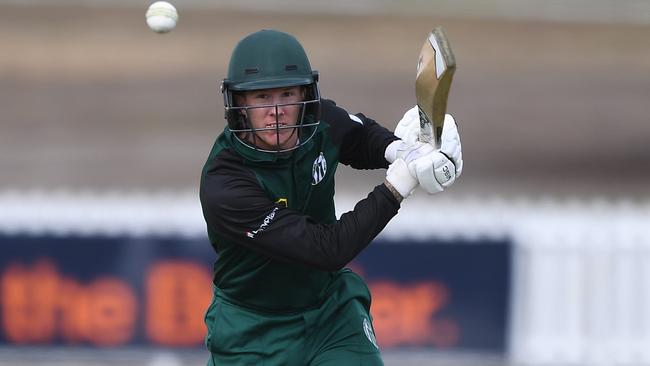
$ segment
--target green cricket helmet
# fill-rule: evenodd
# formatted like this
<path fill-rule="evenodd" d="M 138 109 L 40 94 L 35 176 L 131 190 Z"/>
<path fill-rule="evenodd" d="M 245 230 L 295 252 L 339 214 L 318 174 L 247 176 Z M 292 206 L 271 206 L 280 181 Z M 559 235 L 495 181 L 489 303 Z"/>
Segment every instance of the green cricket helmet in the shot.
<path fill-rule="evenodd" d="M 267 152 L 284 152 L 293 150 L 307 143 L 314 135 L 320 121 L 320 95 L 318 87 L 318 72 L 312 70 L 307 56 L 301 44 L 292 35 L 274 30 L 262 30 L 246 36 L 237 44 L 231 56 L 227 78 L 223 80 L 221 89 L 224 97 L 225 118 L 229 129 L 241 144 L 256 150 Z M 303 100 L 293 103 L 249 106 L 238 105 L 236 95 L 240 93 L 258 90 L 293 87 L 299 85 L 304 95 Z M 265 128 L 254 128 L 248 117 L 253 108 L 275 108 L 276 123 Z M 289 106 L 300 106 L 296 125 L 281 124 L 278 119 L 278 108 Z M 261 148 L 258 143 L 259 133 L 266 131 L 275 131 L 277 138 L 275 148 Z M 295 146 L 281 147 L 280 131 L 290 129 L 297 137 Z"/>

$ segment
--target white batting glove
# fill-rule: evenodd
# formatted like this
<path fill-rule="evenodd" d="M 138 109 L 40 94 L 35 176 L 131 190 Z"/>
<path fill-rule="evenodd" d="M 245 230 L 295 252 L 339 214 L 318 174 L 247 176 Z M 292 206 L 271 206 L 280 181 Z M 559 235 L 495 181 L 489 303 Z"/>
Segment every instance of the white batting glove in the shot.
<path fill-rule="evenodd" d="M 398 137 L 403 141 L 410 145 L 412 145 L 417 141 L 420 129 L 420 121 L 418 109 L 417 105 L 406 111 L 406 112 L 398 123 L 394 131 L 394 135 Z"/>
<path fill-rule="evenodd" d="M 386 179 L 403 198 L 407 198 L 418 185 L 418 179 L 413 175 L 411 173 L 408 166 L 405 161 L 401 159 L 397 159 L 389 166 L 386 175 Z"/>
<path fill-rule="evenodd" d="M 408 164 L 412 161 L 433 152 L 434 148 L 431 144 L 415 141 L 411 144 L 401 140 L 397 140 L 390 143 L 385 150 L 385 158 L 389 163 L 393 163 L 396 159 L 403 159 Z"/>
<path fill-rule="evenodd" d="M 409 163 L 409 169 L 413 175 L 417 177 L 421 187 L 430 194 L 440 192 L 452 185 L 455 181 L 462 173 L 463 166 L 462 149 L 460 138 L 455 120 L 450 114 L 446 114 L 441 139 L 441 148 L 423 157 L 417 159 Z"/>
<path fill-rule="evenodd" d="M 417 141 L 420 130 L 420 119 L 417 105 L 406 112 L 396 127 L 394 133 L 402 141 L 395 141 L 388 146 L 385 153 L 386 160 L 391 162 L 400 157 L 405 160 L 413 176 L 417 178 L 422 188 L 430 194 L 440 192 L 452 185 L 461 174 L 463 169 L 462 148 L 459 134 L 455 120 L 450 114 L 446 114 L 443 127 L 440 150 L 434 151 L 432 145 Z M 427 148 L 421 145 L 432 147 Z"/>
<path fill-rule="evenodd" d="M 446 114 L 445 117 L 441 139 L 441 146 L 440 150 L 455 164 L 455 175 L 457 179 L 461 175 L 463 168 L 462 148 L 459 134 L 455 120 L 450 114 Z"/>
<path fill-rule="evenodd" d="M 456 171 L 453 162 L 444 154 L 437 150 L 429 154 L 412 161 L 408 166 L 411 175 L 416 177 L 420 185 L 427 193 L 432 194 L 440 192 L 454 183 L 456 178 Z"/>

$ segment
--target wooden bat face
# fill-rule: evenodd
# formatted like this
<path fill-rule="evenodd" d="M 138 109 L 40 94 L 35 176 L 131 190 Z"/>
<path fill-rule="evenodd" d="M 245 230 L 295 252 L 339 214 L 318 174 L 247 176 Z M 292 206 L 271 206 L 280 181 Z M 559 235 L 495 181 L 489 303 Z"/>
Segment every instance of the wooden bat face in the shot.
<path fill-rule="evenodd" d="M 440 138 L 442 131 L 448 96 L 453 76 L 456 66 L 455 59 L 445 34 L 441 27 L 436 27 L 429 35 L 425 41 L 419 55 L 416 78 L 416 96 L 420 119 L 420 130 L 419 141 L 433 143 L 438 149 L 440 145 Z"/>

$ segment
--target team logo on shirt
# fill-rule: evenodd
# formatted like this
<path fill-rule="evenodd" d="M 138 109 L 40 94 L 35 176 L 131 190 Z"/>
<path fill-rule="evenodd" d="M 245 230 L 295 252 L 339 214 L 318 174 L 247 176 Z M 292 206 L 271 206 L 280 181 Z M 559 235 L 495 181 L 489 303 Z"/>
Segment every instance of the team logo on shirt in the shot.
<path fill-rule="evenodd" d="M 364 317 L 363 320 L 363 329 L 366 336 L 369 340 L 375 347 L 379 349 L 373 329 L 368 319 Z"/>
<path fill-rule="evenodd" d="M 323 179 L 326 174 L 327 170 L 327 165 L 326 160 L 323 153 L 321 152 L 314 162 L 312 168 L 312 185 L 317 185 Z"/>

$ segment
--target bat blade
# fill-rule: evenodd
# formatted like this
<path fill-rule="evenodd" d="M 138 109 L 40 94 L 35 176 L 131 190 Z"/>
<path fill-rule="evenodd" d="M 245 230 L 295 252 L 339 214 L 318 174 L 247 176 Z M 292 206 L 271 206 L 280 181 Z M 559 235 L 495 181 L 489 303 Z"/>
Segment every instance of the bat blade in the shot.
<path fill-rule="evenodd" d="M 436 27 L 428 36 L 423 45 L 418 58 L 416 81 L 416 97 L 420 119 L 420 133 L 418 137 L 420 141 L 434 144 L 435 148 L 440 148 L 441 138 L 448 97 L 454 72 L 456 68 L 456 62 L 446 35 L 441 27 Z"/>

